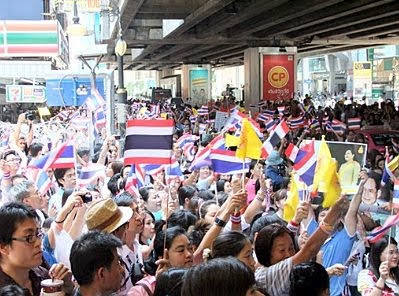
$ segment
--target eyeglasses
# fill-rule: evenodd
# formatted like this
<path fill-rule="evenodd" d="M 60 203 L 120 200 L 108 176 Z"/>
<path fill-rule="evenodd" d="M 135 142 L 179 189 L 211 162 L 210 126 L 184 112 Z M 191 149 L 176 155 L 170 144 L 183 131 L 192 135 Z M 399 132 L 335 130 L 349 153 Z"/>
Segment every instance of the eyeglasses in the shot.
<path fill-rule="evenodd" d="M 16 163 L 20 163 L 21 162 L 21 158 L 14 157 L 16 158 L 12 158 L 7 160 L 6 161 L 10 163 L 12 162 Z"/>
<path fill-rule="evenodd" d="M 14 237 L 10 238 L 14 241 L 18 241 L 23 242 L 30 244 L 36 243 L 37 239 L 43 239 L 44 235 L 45 234 L 41 231 L 39 231 L 34 234 L 22 237 Z"/>

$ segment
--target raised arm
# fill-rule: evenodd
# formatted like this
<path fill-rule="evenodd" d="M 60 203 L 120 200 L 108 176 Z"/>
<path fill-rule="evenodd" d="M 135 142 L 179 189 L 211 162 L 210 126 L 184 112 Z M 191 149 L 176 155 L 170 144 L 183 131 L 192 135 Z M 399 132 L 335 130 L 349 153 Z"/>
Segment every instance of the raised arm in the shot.
<path fill-rule="evenodd" d="M 345 197 L 341 197 L 329 211 L 323 221 L 314 233 L 310 237 L 302 249 L 292 257 L 293 263 L 295 265 L 308 261 L 315 257 L 323 244 L 332 232 L 334 228 L 334 226 L 339 220 L 343 212 L 347 208 L 348 202 Z"/>
<path fill-rule="evenodd" d="M 359 207 L 361 203 L 361 199 L 363 192 L 364 189 L 364 185 L 368 178 L 368 176 L 366 171 L 361 171 L 360 174 L 360 178 L 361 180 L 358 191 L 351 201 L 349 208 L 344 220 L 344 223 L 349 235 L 352 236 L 355 234 L 357 225 L 357 215 Z"/>

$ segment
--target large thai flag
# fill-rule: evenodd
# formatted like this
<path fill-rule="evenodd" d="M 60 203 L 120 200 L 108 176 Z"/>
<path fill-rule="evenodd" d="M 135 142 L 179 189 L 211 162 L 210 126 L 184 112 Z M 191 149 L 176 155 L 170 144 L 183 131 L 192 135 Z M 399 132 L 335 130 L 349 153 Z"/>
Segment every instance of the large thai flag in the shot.
<path fill-rule="evenodd" d="M 54 167 L 54 164 L 64 151 L 68 145 L 69 144 L 65 142 L 58 147 L 39 158 L 31 162 L 28 167 L 30 168 L 34 168 L 41 169 L 45 171 L 46 171 L 50 168 Z"/>
<path fill-rule="evenodd" d="M 313 183 L 317 160 L 317 156 L 315 152 L 314 145 L 314 141 L 310 142 L 312 143 L 307 144 L 300 149 L 299 149 L 293 168 L 298 174 L 302 181 L 308 186 L 312 185 Z"/>
<path fill-rule="evenodd" d="M 83 187 L 92 184 L 92 185 L 96 185 L 99 179 L 105 179 L 105 166 L 100 164 L 94 163 L 92 163 L 82 168 L 78 176 L 77 181 L 78 186 Z"/>
<path fill-rule="evenodd" d="M 271 133 L 268 138 L 263 144 L 261 149 L 262 155 L 261 153 L 262 158 L 267 158 L 269 155 L 274 149 L 274 148 L 289 131 L 290 130 L 286 122 L 283 119 Z"/>
<path fill-rule="evenodd" d="M 368 237 L 366 238 L 368 239 L 370 243 L 375 243 L 379 241 L 380 239 L 384 237 L 391 227 L 395 226 L 399 224 L 399 212 L 398 214 L 390 216 L 387 218 L 383 226 L 382 227 L 378 227 L 372 231 Z"/>
<path fill-rule="evenodd" d="M 127 124 L 124 159 L 125 165 L 130 164 L 170 164 L 172 155 L 174 124 L 173 120 L 129 120 Z"/>
<path fill-rule="evenodd" d="M 250 163 L 251 163 L 251 159 L 245 159 L 244 163 L 243 160 L 235 156 L 235 151 L 224 150 L 216 149 L 212 149 L 210 155 L 210 159 L 211 159 L 214 172 L 222 174 L 230 175 L 240 173 L 244 173 L 248 172 Z"/>
<path fill-rule="evenodd" d="M 225 149 L 225 142 L 223 134 L 220 134 L 214 138 L 208 145 L 197 153 L 194 159 L 191 164 L 190 169 L 192 171 L 200 168 L 201 164 L 208 160 L 212 149 Z"/>
<path fill-rule="evenodd" d="M 359 117 L 355 118 L 349 118 L 347 122 L 347 126 L 349 130 L 357 130 L 361 128 L 361 118 L 357 118 Z"/>

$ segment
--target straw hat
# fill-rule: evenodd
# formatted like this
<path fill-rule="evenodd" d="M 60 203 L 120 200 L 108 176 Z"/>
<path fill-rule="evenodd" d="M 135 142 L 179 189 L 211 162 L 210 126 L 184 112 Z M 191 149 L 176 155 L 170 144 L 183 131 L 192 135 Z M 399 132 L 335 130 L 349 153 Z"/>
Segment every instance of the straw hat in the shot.
<path fill-rule="evenodd" d="M 118 207 L 116 203 L 110 198 L 99 200 L 91 205 L 88 209 L 86 215 L 86 222 L 88 230 L 94 230 L 94 229 L 106 232 L 111 233 L 121 226 L 129 221 L 133 214 L 133 210 L 129 207 Z"/>

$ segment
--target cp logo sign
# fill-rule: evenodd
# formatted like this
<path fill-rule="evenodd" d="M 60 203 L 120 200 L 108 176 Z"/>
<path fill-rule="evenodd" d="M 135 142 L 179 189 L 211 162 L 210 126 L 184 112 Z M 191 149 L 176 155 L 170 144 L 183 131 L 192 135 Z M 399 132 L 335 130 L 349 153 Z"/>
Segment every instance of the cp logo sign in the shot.
<path fill-rule="evenodd" d="M 285 67 L 280 66 L 276 66 L 272 68 L 271 68 L 268 74 L 268 81 L 273 87 L 277 88 L 281 88 L 287 85 L 287 84 L 289 80 L 289 74 Z"/>

